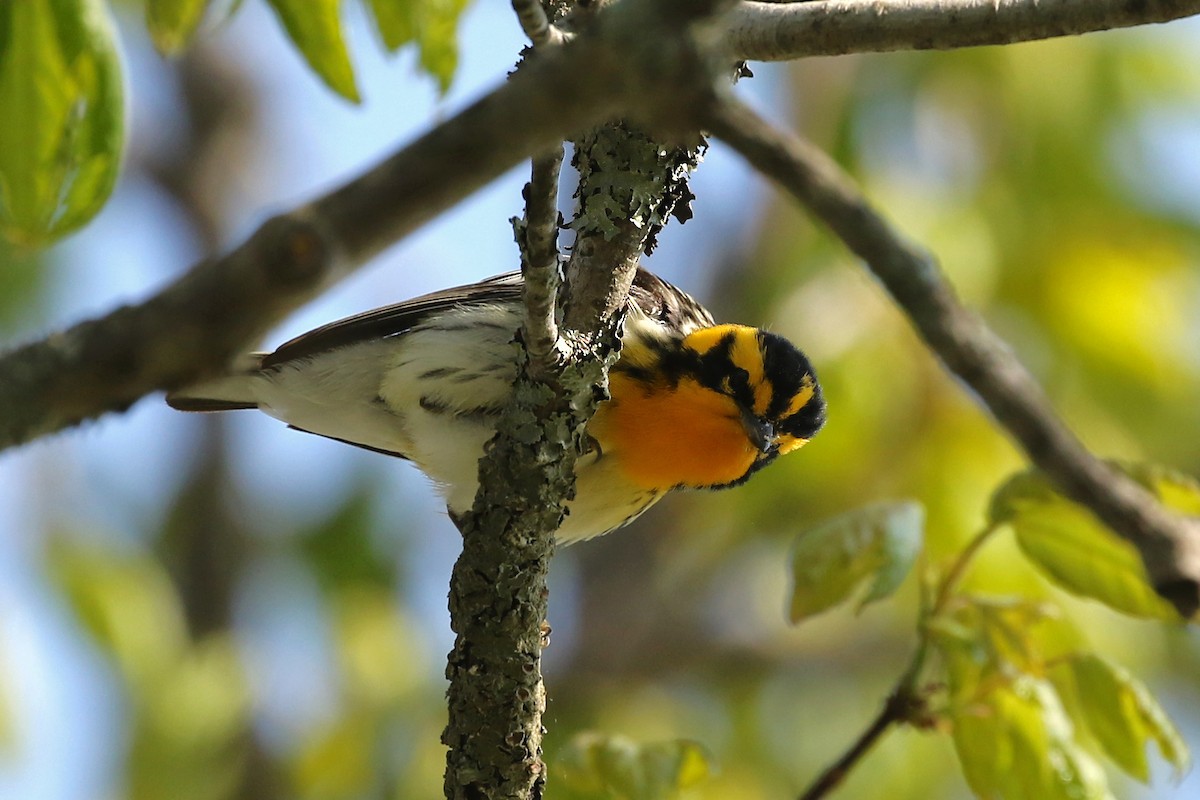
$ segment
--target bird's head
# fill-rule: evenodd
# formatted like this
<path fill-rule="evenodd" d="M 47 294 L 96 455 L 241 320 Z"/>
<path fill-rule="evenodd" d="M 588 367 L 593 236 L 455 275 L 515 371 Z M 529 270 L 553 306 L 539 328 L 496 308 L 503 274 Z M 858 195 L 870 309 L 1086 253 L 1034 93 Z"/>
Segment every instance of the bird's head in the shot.
<path fill-rule="evenodd" d="M 826 418 L 825 403 L 815 372 L 805 355 L 782 336 L 747 326 L 724 324 L 697 329 L 670 347 L 628 348 L 610 376 L 612 401 L 592 425 L 603 448 L 617 452 L 633 480 L 650 488 L 721 488 L 738 485 L 779 456 L 801 447 L 819 431 Z"/>

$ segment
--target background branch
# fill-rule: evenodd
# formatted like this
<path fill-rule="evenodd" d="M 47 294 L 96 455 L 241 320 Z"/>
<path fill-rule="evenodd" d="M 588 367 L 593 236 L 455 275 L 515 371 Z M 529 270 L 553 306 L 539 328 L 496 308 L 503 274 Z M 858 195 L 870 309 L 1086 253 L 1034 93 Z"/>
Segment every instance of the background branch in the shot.
<path fill-rule="evenodd" d="M 353 269 L 528 156 L 560 143 L 566 136 L 611 116 L 619 103 L 623 58 L 616 58 L 609 39 L 620 38 L 622 25 L 646 25 L 635 13 L 615 17 L 606 36 L 583 37 L 529 62 L 508 82 L 364 174 L 309 205 L 272 218 L 239 247 L 222 257 L 200 263 L 153 298 L 15 349 L 0 357 L 0 450 L 113 411 L 123 410 L 149 391 L 172 388 L 218 370 L 283 317 Z"/>
<path fill-rule="evenodd" d="M 1138 3 L 1125 0 L 818 0 L 814 2 L 786 3 L 741 2 L 723 19 L 723 38 L 727 50 L 734 59 L 773 61 L 861 52 L 943 49 L 1015 43 L 1168 21 L 1200 13 L 1200 0 L 1147 0 Z"/>
<path fill-rule="evenodd" d="M 365 174 L 311 204 L 269 220 L 241 246 L 222 257 L 202 263 L 150 299 L 0 355 L 0 450 L 113 411 L 123 410 L 149 391 L 176 387 L 218 370 L 287 314 L 380 251 L 525 158 L 620 112 L 685 129 L 708 63 L 687 53 L 682 28 L 667 25 L 670 18 L 698 19 L 707 4 L 617 3 L 565 46 L 552 48 L 521 68 L 511 80 Z M 1172 19 L 1200 11 L 1200 0 L 1164 0 L 1129 3 L 1112 0 L 964 0 L 937 18 L 927 16 L 948 6 L 928 0 L 898 5 L 842 1 L 783 5 L 744 3 L 724 18 L 726 50 L 744 58 L 791 58 L 822 53 L 993 43 Z M 596 296 L 572 289 L 566 321 L 579 330 L 619 304 L 625 288 L 616 283 Z M 579 272 L 579 258 L 610 264 L 622 263 L 599 241 L 581 240 L 568 267 L 568 281 Z"/>
<path fill-rule="evenodd" d="M 980 318 L 962 305 L 931 256 L 903 239 L 869 203 L 841 168 L 824 153 L 789 133 L 775 130 L 744 104 L 730 98 L 716 105 L 709 120 L 710 128 L 764 174 L 773 178 L 833 231 L 854 252 L 863 259 L 909 317 L 914 326 L 945 365 L 975 391 L 1004 429 L 1019 443 L 1029 457 L 1069 497 L 1087 507 L 1109 527 L 1137 547 L 1156 590 L 1188 618 L 1200 608 L 1200 523 L 1169 513 L 1141 486 L 1094 457 L 1056 416 L 1033 376 Z"/>

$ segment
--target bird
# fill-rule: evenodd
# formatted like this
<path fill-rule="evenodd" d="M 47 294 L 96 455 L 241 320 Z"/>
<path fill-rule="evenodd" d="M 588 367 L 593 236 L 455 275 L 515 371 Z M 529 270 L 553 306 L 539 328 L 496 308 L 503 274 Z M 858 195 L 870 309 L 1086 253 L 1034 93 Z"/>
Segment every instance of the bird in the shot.
<path fill-rule="evenodd" d="M 286 342 L 270 353 L 251 353 L 235 361 L 226 373 L 167 393 L 167 403 L 177 410 L 205 412 L 256 408 L 296 429 L 411 461 L 438 486 L 453 517 L 471 509 L 478 485 L 478 462 L 510 395 L 518 367 L 514 338 L 523 321 L 521 274 L 509 273 L 464 286 L 450 288 L 332 322 Z M 610 369 L 608 393 L 587 425 L 587 450 L 576 459 L 576 491 L 555 538 L 565 544 L 607 533 L 627 524 L 673 489 L 727 489 L 740 485 L 779 456 L 794 451 L 812 439 L 826 422 L 826 403 L 813 366 L 803 352 L 784 337 L 756 327 L 715 321 L 709 311 L 687 293 L 639 266 L 633 282 L 623 324 L 620 357 Z"/>

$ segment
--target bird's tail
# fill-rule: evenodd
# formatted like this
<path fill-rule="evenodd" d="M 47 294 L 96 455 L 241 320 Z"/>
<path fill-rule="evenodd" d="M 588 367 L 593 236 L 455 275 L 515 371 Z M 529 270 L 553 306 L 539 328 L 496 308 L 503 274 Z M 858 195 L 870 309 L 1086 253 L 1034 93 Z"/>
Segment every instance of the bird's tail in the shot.
<path fill-rule="evenodd" d="M 251 353 L 239 358 L 227 374 L 204 380 L 167 393 L 166 403 L 176 410 L 194 412 L 210 412 L 258 408 L 258 404 L 254 397 L 252 380 L 260 373 L 264 353 Z"/>

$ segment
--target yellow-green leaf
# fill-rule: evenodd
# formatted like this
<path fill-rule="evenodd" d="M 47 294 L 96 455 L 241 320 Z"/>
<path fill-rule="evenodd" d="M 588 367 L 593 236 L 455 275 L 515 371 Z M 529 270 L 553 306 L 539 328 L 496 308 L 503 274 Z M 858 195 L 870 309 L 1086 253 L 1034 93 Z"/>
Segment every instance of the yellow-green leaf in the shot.
<path fill-rule="evenodd" d="M 795 623 L 843 602 L 862 584 L 871 582 L 858 608 L 889 596 L 898 587 L 910 570 L 921 548 L 923 539 L 923 511 L 920 505 L 911 502 L 872 505 L 838 516 L 798 536 L 793 547 L 792 558 L 793 589 L 790 607 L 790 619 Z"/>
<path fill-rule="evenodd" d="M 80 622 L 102 647 L 111 653 L 127 678 L 139 690 L 157 681 L 175 665 L 186 645 L 186 628 L 179 598 L 165 569 L 153 558 L 144 554 L 114 554 L 99 549 L 82 547 L 71 542 L 55 542 L 48 555 L 52 571 L 71 603 Z"/>
<path fill-rule="evenodd" d="M 467 0 L 430 0 L 423 4 L 425 11 L 423 23 L 419 32 L 420 64 L 423 69 L 438 80 L 440 89 L 443 93 L 448 90 L 458 64 L 457 33 L 457 22 L 467 4 Z"/>
<path fill-rule="evenodd" d="M 1122 464 L 1118 467 L 1150 491 L 1167 507 L 1182 514 L 1196 516 L 1200 515 L 1200 484 L 1193 477 L 1164 466 L 1153 464 L 1139 463 L 1135 464 Z"/>
<path fill-rule="evenodd" d="M 708 779 L 713 770 L 711 758 L 703 747 L 696 742 L 684 740 L 639 744 L 624 737 L 585 733 L 576 737 L 559 756 L 555 765 L 561 770 L 565 785 L 577 791 L 599 793 L 627 800 L 668 800 Z"/>
<path fill-rule="evenodd" d="M 91 219 L 109 196 L 116 181 L 123 141 L 123 89 L 113 24 L 102 0 L 25 0 L 0 4 L 0 106 L 6 122 L 0 125 L 0 234 L 29 246 L 65 235 Z"/>
<path fill-rule="evenodd" d="M 1126 670 L 1095 655 L 1090 653 L 1076 655 L 1066 662 L 1078 693 L 1083 720 L 1106 754 L 1127 773 L 1145 783 L 1149 781 L 1150 773 L 1145 751 L 1148 743 L 1154 742 L 1165 760 L 1175 768 L 1177 776 L 1187 770 L 1190 758 L 1187 746 L 1166 713 L 1146 687 Z"/>
<path fill-rule="evenodd" d="M 417 38 L 420 11 L 422 3 L 411 0 L 368 0 L 368 4 L 385 47 L 393 52 Z"/>
<path fill-rule="evenodd" d="M 1009 683 L 992 683 L 989 691 L 952 709 L 953 739 L 967 782 L 978 797 L 1010 800 L 1112 800 L 1102 768 L 1075 740 L 1071 723 L 1051 683 L 1026 675 L 1019 675 Z"/>
<path fill-rule="evenodd" d="M 204 15 L 208 5 L 208 0 L 146 0 L 146 24 L 152 40 L 158 51 L 164 55 L 174 55 L 188 46 Z"/>
<path fill-rule="evenodd" d="M 992 497 L 991 516 L 993 522 L 1010 524 L 1023 553 L 1055 584 L 1077 595 L 1097 600 L 1118 611 L 1138 617 L 1178 620 L 1179 614 L 1152 589 L 1137 550 L 1103 526 L 1089 511 L 1059 495 L 1039 473 L 1027 472 L 1013 477 Z"/>
<path fill-rule="evenodd" d="M 330 88 L 351 101 L 358 102 L 360 98 L 344 37 L 340 14 L 341 0 L 267 0 L 279 17 L 288 35 L 312 68 Z"/>
<path fill-rule="evenodd" d="M 410 42 L 415 42 L 419 50 L 419 63 L 422 69 L 437 80 L 441 91 L 445 94 L 451 83 L 458 64 L 457 31 L 458 22 L 470 0 L 367 0 L 386 48 L 393 51 Z"/>

